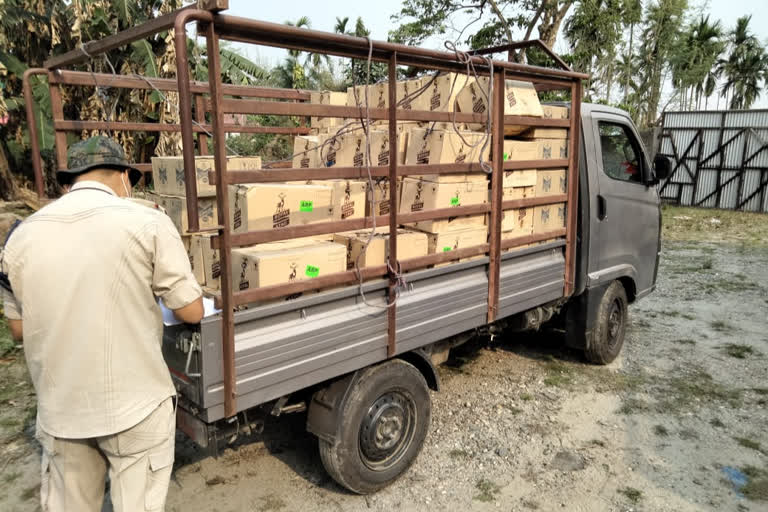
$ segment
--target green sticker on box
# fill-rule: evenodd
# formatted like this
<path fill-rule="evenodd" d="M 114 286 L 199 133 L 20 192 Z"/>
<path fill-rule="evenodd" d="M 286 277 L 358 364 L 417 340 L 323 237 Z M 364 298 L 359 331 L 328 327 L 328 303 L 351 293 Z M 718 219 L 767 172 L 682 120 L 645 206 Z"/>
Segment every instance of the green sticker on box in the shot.
<path fill-rule="evenodd" d="M 306 276 L 310 277 L 311 278 L 318 277 L 319 273 L 319 268 L 315 266 L 311 265 L 307 265 L 306 268 L 305 272 Z"/>
<path fill-rule="evenodd" d="M 460 204 L 460 200 L 458 196 L 454 197 L 451 197 L 450 202 L 451 206 L 459 206 Z"/>
<path fill-rule="evenodd" d="M 309 201 L 303 200 L 300 203 L 300 211 L 303 212 L 312 212 L 313 210 L 313 201 Z"/>
<path fill-rule="evenodd" d="M 445 247 L 443 247 L 443 252 L 448 252 L 452 250 L 452 248 L 447 246 Z"/>
<path fill-rule="evenodd" d="M 509 153 L 504 152 L 503 155 L 503 159 L 504 161 L 508 160 L 509 155 L 507 154 Z"/>

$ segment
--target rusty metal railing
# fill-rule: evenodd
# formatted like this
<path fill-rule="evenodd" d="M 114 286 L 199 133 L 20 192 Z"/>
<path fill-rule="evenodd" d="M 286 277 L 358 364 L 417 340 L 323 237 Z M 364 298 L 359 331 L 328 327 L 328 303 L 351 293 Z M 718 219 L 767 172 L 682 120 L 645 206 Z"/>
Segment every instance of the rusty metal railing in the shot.
<path fill-rule="evenodd" d="M 491 203 L 399 214 L 396 194 L 391 194 L 389 215 L 333 221 L 232 234 L 227 191 L 229 184 L 368 177 L 366 167 L 332 167 L 227 171 L 225 138 L 227 131 L 304 134 L 308 128 L 244 127 L 224 124 L 225 113 L 264 114 L 283 116 L 348 117 L 362 119 L 365 112 L 371 120 L 386 120 L 389 124 L 389 165 L 370 167 L 372 177 L 387 177 L 392 185 L 399 177 L 417 174 L 451 174 L 483 171 L 479 163 L 399 165 L 397 161 L 397 122 L 402 120 L 484 123 L 487 117 L 478 114 L 405 110 L 397 108 L 397 87 L 390 86 L 387 109 L 305 104 L 308 92 L 222 84 L 219 54 L 220 39 L 292 49 L 365 60 L 387 63 L 389 83 L 395 85 L 398 64 L 466 74 L 467 62 L 457 54 L 304 29 L 230 16 L 193 8 L 184 8 L 129 30 L 86 44 L 85 51 L 74 50 L 46 61 L 44 68 L 28 70 L 24 80 L 38 193 L 42 196 L 42 169 L 28 83 L 32 74 L 47 74 L 52 99 L 58 168 L 66 167 L 66 132 L 94 129 L 160 131 L 181 131 L 187 197 L 197 197 L 195 168 L 195 133 L 201 154 L 207 147 L 207 131 L 213 136 L 215 170 L 210 172 L 210 181 L 216 185 L 218 209 L 218 236 L 212 238 L 213 247 L 220 250 L 221 288 L 217 301 L 222 309 L 222 326 L 225 415 L 232 416 L 237 413 L 234 356 L 234 307 L 314 289 L 355 283 L 360 279 L 388 277 L 388 301 L 395 301 L 398 272 L 485 254 L 489 256 L 487 322 L 496 321 L 498 312 L 501 250 L 565 236 L 564 297 L 572 294 L 574 278 L 581 82 L 587 75 L 574 72 L 551 52 L 561 69 L 540 68 L 507 61 L 494 61 L 491 139 Z M 231 249 L 247 245 L 372 227 L 376 225 L 389 225 L 389 264 L 340 272 L 307 280 L 235 292 L 232 286 Z M 145 88 L 179 92 L 180 123 L 176 124 L 82 121 L 65 121 L 58 88 L 64 85 Z M 177 80 L 152 79 L 66 71 L 59 68 L 84 62 L 91 57 L 173 27 L 177 60 Z M 397 255 L 397 226 L 413 222 L 489 213 L 488 243 L 400 261 Z M 568 159 L 503 161 L 504 124 L 569 129 Z M 504 114 L 504 85 L 507 78 L 531 82 L 539 89 L 562 89 L 571 93 L 570 119 L 548 119 Z M 567 193 L 563 195 L 502 201 L 504 170 L 560 168 L 567 167 Z M 502 210 L 567 202 L 566 228 L 504 240 L 501 236 Z M 197 21 L 199 33 L 207 39 L 209 83 L 190 81 L 186 39 L 186 24 Z M 478 54 L 512 50 L 509 45 L 466 56 L 479 76 L 492 76 L 487 58 Z M 397 307 L 388 308 L 387 356 L 398 354 L 396 334 Z M 197 201 L 186 201 L 190 232 L 200 232 Z M 205 122 L 206 111 L 212 115 L 211 124 Z M 254 98 L 291 101 L 261 101 Z M 192 118 L 193 103 L 197 119 Z"/>

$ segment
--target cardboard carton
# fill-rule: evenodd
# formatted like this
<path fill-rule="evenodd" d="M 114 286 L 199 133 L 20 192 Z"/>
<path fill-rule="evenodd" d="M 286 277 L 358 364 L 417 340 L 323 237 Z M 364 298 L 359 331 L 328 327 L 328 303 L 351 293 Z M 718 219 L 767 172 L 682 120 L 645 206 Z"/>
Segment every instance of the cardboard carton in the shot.
<path fill-rule="evenodd" d="M 533 187 L 536 183 L 537 171 L 533 169 L 527 169 L 525 170 L 508 170 L 503 172 L 503 188 L 520 187 Z"/>
<path fill-rule="evenodd" d="M 405 110 L 417 110 L 419 103 L 423 101 L 422 97 L 426 97 L 426 90 L 415 97 L 416 92 L 423 86 L 423 78 L 416 78 L 416 79 L 397 81 L 396 88 L 396 96 L 398 104 L 398 108 Z M 414 106 L 414 101 L 417 104 Z"/>
<path fill-rule="evenodd" d="M 295 137 L 294 142 L 293 155 L 293 168 L 313 168 L 320 167 L 320 161 L 318 147 L 320 140 L 319 136 L 302 136 L 300 135 Z"/>
<path fill-rule="evenodd" d="M 566 216 L 566 203 L 560 203 L 557 204 L 534 207 L 533 229 L 534 234 L 538 234 L 565 228 Z"/>
<path fill-rule="evenodd" d="M 205 285 L 205 277 L 203 257 L 202 240 L 201 235 L 189 235 L 185 236 L 182 236 L 182 241 L 187 253 L 190 263 L 193 275 L 200 285 Z"/>
<path fill-rule="evenodd" d="M 535 142 L 538 144 L 538 149 L 539 153 L 538 158 L 543 159 L 564 159 L 568 158 L 568 139 L 540 139 Z"/>
<path fill-rule="evenodd" d="M 533 207 L 527 207 L 525 208 L 512 209 L 502 211 L 502 231 L 513 231 L 516 236 L 531 235 L 533 227 Z M 528 186 L 526 187 L 505 187 L 502 191 L 503 201 L 510 200 L 529 198 L 535 197 L 535 186 Z"/>
<path fill-rule="evenodd" d="M 505 115 L 512 115 L 538 117 L 544 116 L 536 91 L 532 83 L 512 80 L 507 80 L 505 88 Z M 488 77 L 471 78 L 466 86 L 458 93 L 457 100 L 461 112 L 465 112 L 481 114 L 486 114 L 488 107 L 488 97 L 489 81 Z"/>
<path fill-rule="evenodd" d="M 301 245 L 288 241 L 257 245 L 252 247 L 233 249 L 232 259 L 233 286 L 236 291 L 262 287 L 310 279 L 346 270 L 346 249 L 344 245 L 321 241 L 304 241 Z"/>
<path fill-rule="evenodd" d="M 505 139 L 503 145 L 503 155 L 505 161 L 518 161 L 535 160 L 539 158 L 540 148 L 538 142 L 531 141 L 513 140 Z"/>
<path fill-rule="evenodd" d="M 156 194 L 147 194 L 147 198 L 156 203 L 165 210 L 180 234 L 187 234 L 189 231 L 189 225 L 187 213 L 187 198 L 178 196 L 171 196 Z M 198 203 L 199 221 L 199 226 L 201 230 L 214 229 L 218 226 L 218 211 L 215 197 L 202 197 L 197 199 Z"/>
<path fill-rule="evenodd" d="M 330 167 L 334 166 L 341 167 L 361 167 L 365 165 L 367 161 L 366 152 L 366 138 L 364 132 L 362 130 L 340 135 L 332 134 L 326 137 L 323 141 L 323 146 L 319 151 L 321 166 Z"/>
<path fill-rule="evenodd" d="M 567 193 L 567 188 L 566 169 L 558 169 L 556 170 L 538 170 L 536 184 L 535 197 L 541 197 L 565 194 Z"/>
<path fill-rule="evenodd" d="M 429 254 L 441 252 L 447 252 L 485 244 L 487 241 L 488 234 L 486 226 L 476 226 L 445 232 L 428 234 L 428 246 Z M 461 258 L 458 262 L 467 261 L 475 258 Z M 448 263 L 437 265 L 440 266 L 447 265 Z"/>
<path fill-rule="evenodd" d="M 204 276 L 205 283 L 206 287 L 212 290 L 220 290 L 220 281 L 221 271 L 219 251 L 212 248 L 211 243 L 212 237 L 216 235 L 212 233 L 210 234 L 204 234 L 200 236 L 200 242 Z"/>
<path fill-rule="evenodd" d="M 153 185 L 155 193 L 172 196 L 186 196 L 185 179 L 183 163 L 183 157 L 177 156 L 152 157 Z M 197 156 L 195 162 L 197 185 L 197 197 L 208 197 L 216 195 L 216 187 L 209 182 L 209 171 L 215 170 L 213 156 Z M 260 169 L 262 165 L 261 157 L 227 157 L 227 170 L 245 170 Z"/>
<path fill-rule="evenodd" d="M 310 92 L 310 101 L 312 104 L 345 106 L 347 105 L 347 94 L 342 92 L 320 91 L 322 92 Z M 336 117 L 310 117 L 310 127 L 321 129 L 331 129 L 344 123 L 344 119 Z"/>
<path fill-rule="evenodd" d="M 391 187 L 387 178 L 382 178 L 375 181 L 373 190 L 374 200 L 376 207 L 374 211 L 376 215 L 389 215 L 390 209 L 390 193 Z M 369 200 L 366 196 L 366 215 L 371 215 L 371 205 Z M 399 178 L 395 194 L 398 200 L 401 189 L 401 180 Z"/>
<path fill-rule="evenodd" d="M 368 94 L 368 104 L 369 108 L 388 108 L 388 82 L 381 82 L 367 86 Z M 365 109 L 366 104 L 366 98 L 365 96 L 366 86 L 362 86 L 348 87 L 346 95 L 346 105 Z"/>
<path fill-rule="evenodd" d="M 237 233 L 297 225 L 301 225 L 332 220 L 334 215 L 333 200 L 333 187 L 326 185 L 288 184 L 275 183 L 258 184 L 231 186 L 229 196 L 232 231 Z"/>
<path fill-rule="evenodd" d="M 534 128 L 530 128 L 520 134 L 522 138 L 534 140 L 543 139 L 568 139 L 568 128 L 542 128 L 536 127 Z"/>
<path fill-rule="evenodd" d="M 331 187 L 332 191 L 331 202 L 331 211 L 330 215 L 332 220 L 341 220 L 364 217 L 366 209 L 366 195 L 367 183 L 363 181 L 358 181 L 339 179 L 331 180 L 320 180 L 308 182 L 309 184 L 320 185 Z"/>
<path fill-rule="evenodd" d="M 488 183 L 484 176 L 477 177 L 468 175 L 474 179 L 456 183 L 433 182 L 428 180 L 407 177 L 403 178 L 399 213 L 408 213 L 420 211 L 487 203 L 488 199 Z M 480 225 L 484 224 L 484 215 L 474 215 L 418 222 L 412 225 L 423 232 L 438 233 L 464 227 Z"/>
<path fill-rule="evenodd" d="M 446 73 L 442 72 L 436 76 L 426 76 L 422 78 L 422 85 L 427 87 L 424 93 L 414 100 L 412 104 L 414 110 L 419 110 L 449 112 L 457 110 L 455 101 L 459 91 L 467 81 L 467 76 L 454 73 Z"/>
<path fill-rule="evenodd" d="M 389 229 L 378 227 L 366 251 L 365 246 L 370 237 L 371 230 L 335 234 L 333 242 L 344 245 L 347 249 L 347 269 L 377 266 L 386 264 L 389 254 Z M 428 249 L 427 234 L 410 230 L 399 229 L 397 233 L 398 247 L 398 259 L 403 260 L 428 255 Z"/>
<path fill-rule="evenodd" d="M 542 105 L 543 117 L 547 119 L 569 119 L 569 108 L 567 107 L 548 105 Z"/>
<path fill-rule="evenodd" d="M 480 162 L 481 158 L 485 162 L 489 162 L 490 150 L 490 141 L 485 145 L 485 134 L 474 132 L 465 132 L 460 135 L 454 132 L 439 130 L 433 130 L 421 128 L 412 128 L 409 135 L 405 161 L 406 165 L 423 164 L 454 163 L 467 163 Z M 438 175 L 422 175 L 426 179 L 436 180 Z"/>

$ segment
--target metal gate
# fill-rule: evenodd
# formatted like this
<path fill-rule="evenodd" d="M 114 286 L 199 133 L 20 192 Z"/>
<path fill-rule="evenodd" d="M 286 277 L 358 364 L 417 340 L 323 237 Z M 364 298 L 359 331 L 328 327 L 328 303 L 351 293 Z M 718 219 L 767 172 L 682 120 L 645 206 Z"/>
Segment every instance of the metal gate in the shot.
<path fill-rule="evenodd" d="M 680 205 L 760 212 L 768 212 L 768 117 L 768 110 L 752 110 L 748 111 L 723 111 L 667 112 L 663 114 L 659 153 L 673 159 L 672 173 L 660 188 L 661 198 L 665 201 Z"/>

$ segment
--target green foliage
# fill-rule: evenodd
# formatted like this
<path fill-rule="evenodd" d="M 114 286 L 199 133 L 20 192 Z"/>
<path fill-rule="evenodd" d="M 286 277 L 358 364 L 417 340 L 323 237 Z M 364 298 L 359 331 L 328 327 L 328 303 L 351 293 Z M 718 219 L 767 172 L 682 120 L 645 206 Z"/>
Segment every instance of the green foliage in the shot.
<path fill-rule="evenodd" d="M 388 70 L 387 65 L 383 63 L 371 62 L 369 69 L 367 60 L 349 59 L 343 64 L 343 73 L 345 81 L 344 87 L 348 87 L 357 84 L 374 83 L 386 79 L 388 75 Z M 370 37 L 370 32 L 365 25 L 362 18 L 358 17 L 356 21 L 354 31 L 347 28 L 349 17 L 341 18 L 337 17 L 334 31 L 341 34 L 359 37 Z"/>

